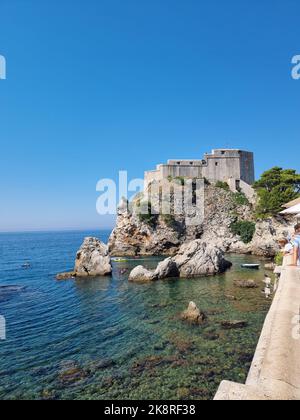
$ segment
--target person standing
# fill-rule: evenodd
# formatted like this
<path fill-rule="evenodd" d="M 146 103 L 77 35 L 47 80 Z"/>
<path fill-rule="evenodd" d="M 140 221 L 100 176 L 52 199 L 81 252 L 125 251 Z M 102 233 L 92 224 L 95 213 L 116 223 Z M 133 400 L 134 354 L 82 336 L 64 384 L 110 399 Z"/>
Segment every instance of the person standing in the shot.
<path fill-rule="evenodd" d="M 295 236 L 293 240 L 294 249 L 293 256 L 293 266 L 300 266 L 300 224 L 297 224 L 295 227 Z"/>

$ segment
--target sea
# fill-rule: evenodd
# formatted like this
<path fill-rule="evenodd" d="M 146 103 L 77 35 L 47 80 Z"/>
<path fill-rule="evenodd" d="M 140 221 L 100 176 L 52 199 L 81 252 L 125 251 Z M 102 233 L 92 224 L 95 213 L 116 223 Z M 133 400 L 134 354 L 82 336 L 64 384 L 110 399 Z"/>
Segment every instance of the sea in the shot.
<path fill-rule="evenodd" d="M 56 274 L 73 269 L 76 253 L 86 236 L 95 236 L 107 243 L 110 232 L 106 231 L 10 233 L 0 235 L 0 323 L 5 321 L 6 334 L 1 336 L 0 345 L 0 400 L 208 400 L 213 398 L 220 383 L 224 379 L 244 383 L 247 375 L 270 303 L 263 293 L 264 262 L 253 256 L 227 255 L 234 267 L 225 274 L 213 277 L 190 279 L 170 279 L 147 284 L 133 284 L 128 282 L 129 271 L 140 264 L 153 269 L 162 258 L 130 259 L 113 263 L 113 275 L 109 277 L 56 281 Z M 208 317 L 203 325 L 190 325 L 180 319 L 181 312 L 186 309 L 190 301 L 194 301 Z M 240 289 L 235 282 L 244 279 L 254 279 L 259 287 L 255 289 Z M 246 321 L 246 327 L 239 329 L 223 329 L 223 321 Z M 241 264 L 261 262 L 261 270 L 249 271 L 241 268 Z"/>

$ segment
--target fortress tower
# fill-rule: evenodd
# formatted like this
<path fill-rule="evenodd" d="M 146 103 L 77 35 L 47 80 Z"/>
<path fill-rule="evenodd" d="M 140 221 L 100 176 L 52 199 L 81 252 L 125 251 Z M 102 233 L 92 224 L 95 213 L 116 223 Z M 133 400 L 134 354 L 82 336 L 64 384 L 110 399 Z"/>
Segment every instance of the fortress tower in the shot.
<path fill-rule="evenodd" d="M 243 151 L 238 149 L 214 149 L 210 154 L 206 153 L 203 160 L 169 160 L 167 164 L 158 165 L 155 171 L 149 171 L 145 173 L 145 183 L 147 187 L 152 181 L 160 181 L 164 179 L 180 177 L 194 179 L 205 178 L 212 183 L 220 181 L 227 182 L 230 187 L 233 191 L 243 190 L 248 196 L 254 194 L 251 186 L 255 180 L 254 155 L 252 152 Z"/>

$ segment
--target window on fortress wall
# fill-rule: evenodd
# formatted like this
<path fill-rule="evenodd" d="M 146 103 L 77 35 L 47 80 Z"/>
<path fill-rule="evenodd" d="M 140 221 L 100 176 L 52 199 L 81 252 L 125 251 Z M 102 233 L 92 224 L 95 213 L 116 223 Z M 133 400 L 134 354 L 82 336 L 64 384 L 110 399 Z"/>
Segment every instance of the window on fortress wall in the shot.
<path fill-rule="evenodd" d="M 225 151 L 221 151 L 221 154 L 224 155 L 225 155 Z"/>
<path fill-rule="evenodd" d="M 215 162 L 215 166 L 218 166 L 218 162 Z"/>
<path fill-rule="evenodd" d="M 197 202 L 197 184 L 195 180 L 193 180 L 192 187 L 192 205 L 195 206 L 196 206 Z"/>
<path fill-rule="evenodd" d="M 182 162 L 177 162 L 178 165 L 182 164 L 180 163 Z"/>

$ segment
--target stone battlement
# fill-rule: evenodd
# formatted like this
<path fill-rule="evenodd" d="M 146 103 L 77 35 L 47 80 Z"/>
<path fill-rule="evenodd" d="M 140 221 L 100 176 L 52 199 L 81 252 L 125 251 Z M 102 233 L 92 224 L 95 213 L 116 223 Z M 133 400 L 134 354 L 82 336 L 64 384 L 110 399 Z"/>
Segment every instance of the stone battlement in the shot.
<path fill-rule="evenodd" d="M 213 183 L 220 181 L 228 183 L 231 189 L 235 191 L 241 189 L 244 184 L 250 186 L 255 182 L 254 153 L 235 149 L 215 149 L 209 154 L 205 154 L 203 159 L 199 160 L 170 160 L 165 164 L 161 164 L 157 166 L 156 170 L 145 172 L 145 182 L 146 186 L 155 181 L 159 182 L 165 179 L 179 177 L 197 179 L 205 178 L 209 181 Z"/>

